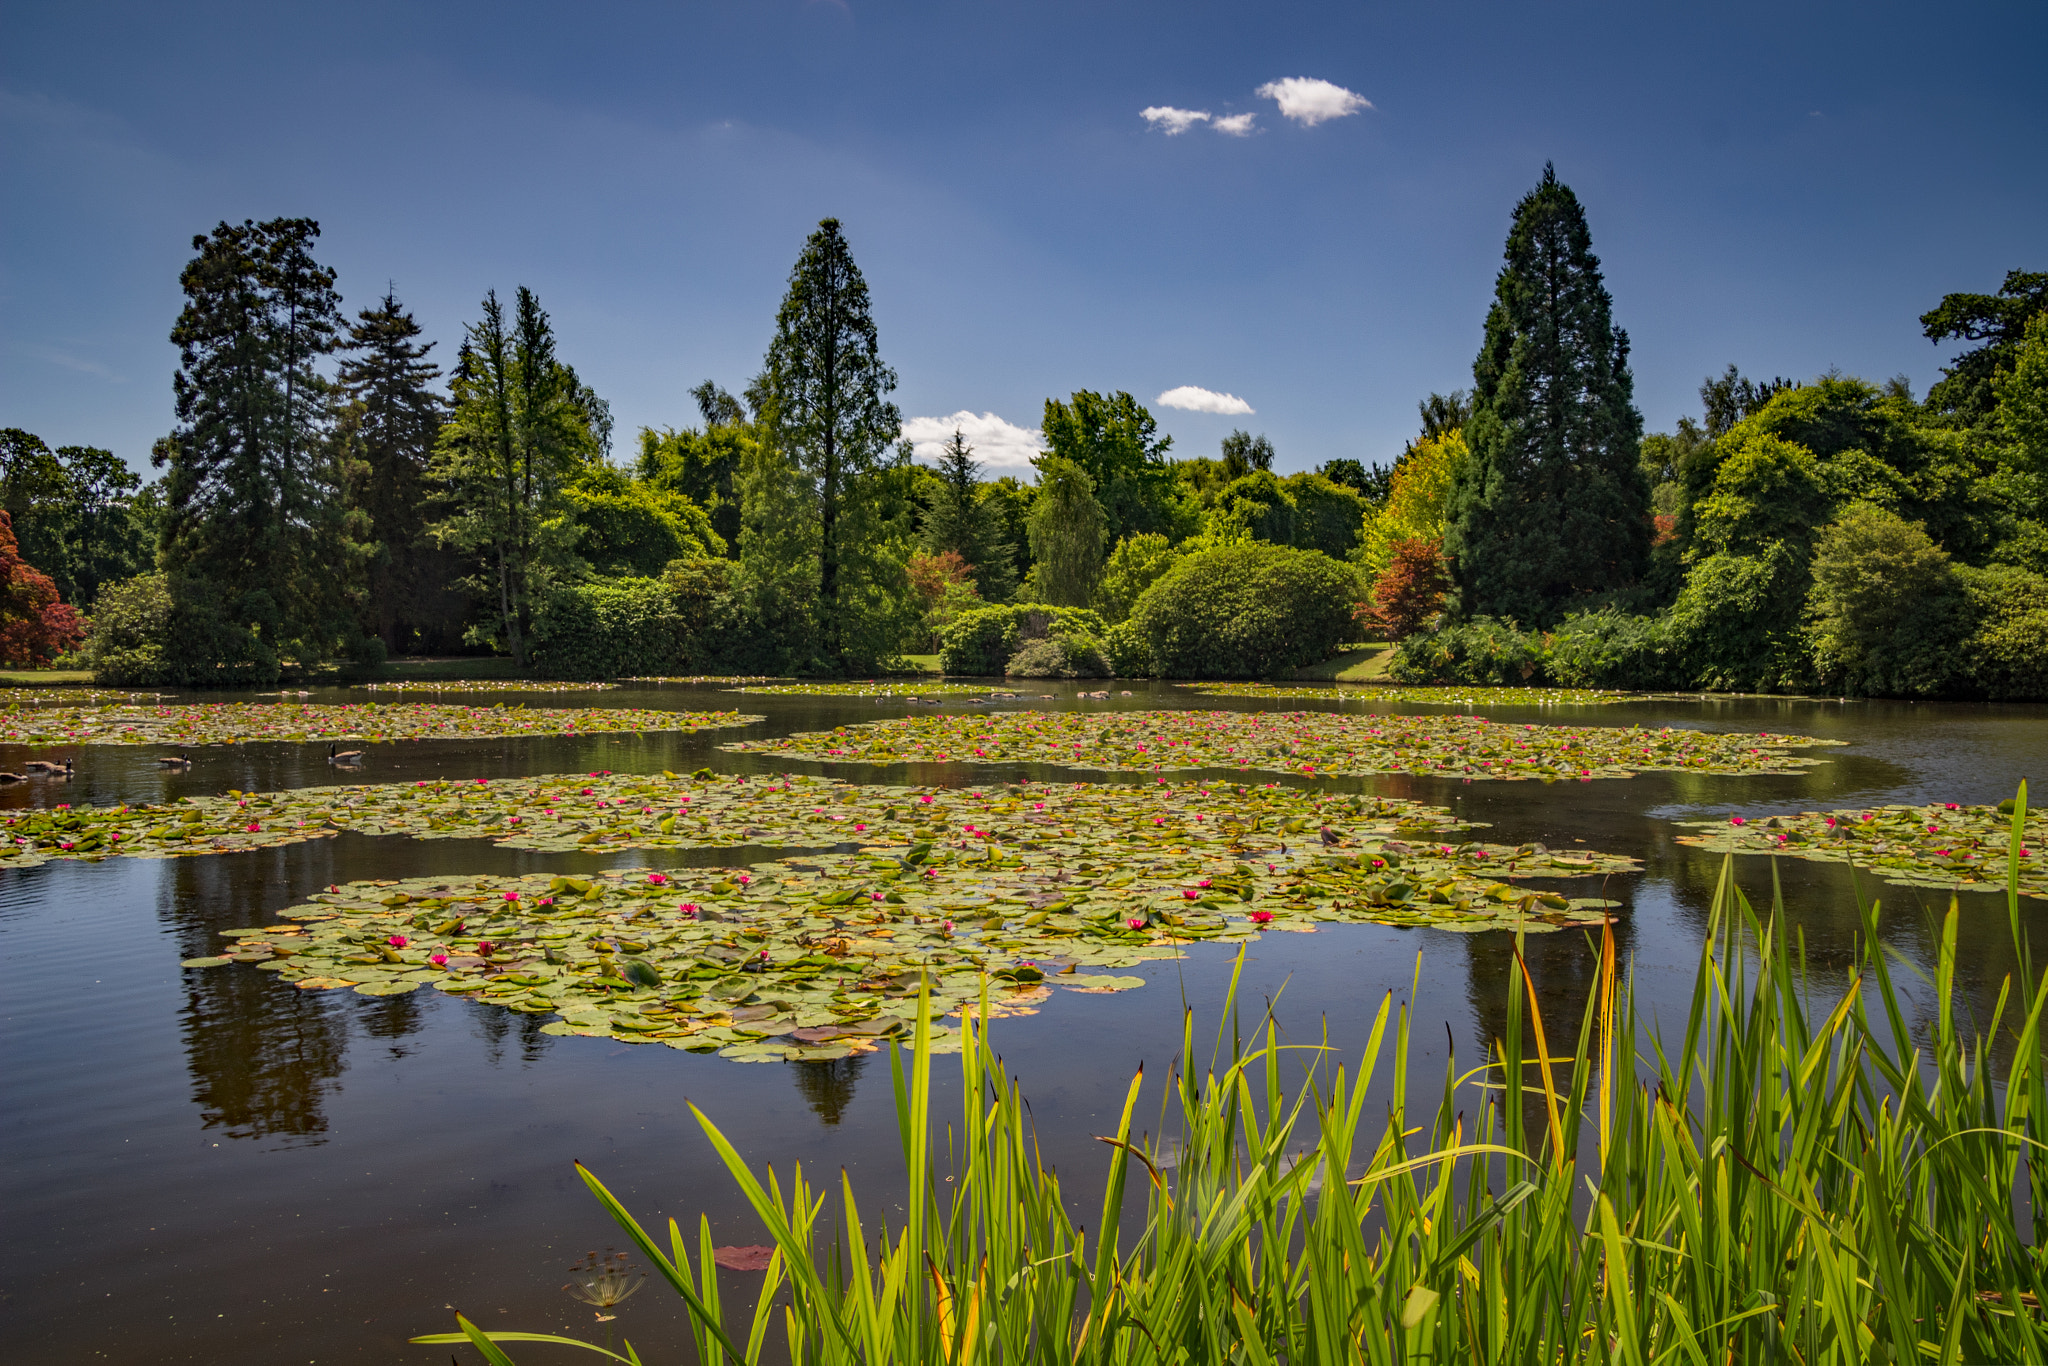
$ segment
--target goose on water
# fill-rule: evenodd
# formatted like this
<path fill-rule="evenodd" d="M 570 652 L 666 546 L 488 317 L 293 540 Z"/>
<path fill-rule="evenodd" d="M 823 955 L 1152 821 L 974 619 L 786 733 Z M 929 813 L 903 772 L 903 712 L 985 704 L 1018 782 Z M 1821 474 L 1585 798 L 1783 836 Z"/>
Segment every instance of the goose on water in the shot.
<path fill-rule="evenodd" d="M 363 763 L 364 751 L 360 750 L 341 751 L 337 752 L 336 746 L 331 744 L 327 759 L 332 764 L 339 764 L 350 765 Z"/>
<path fill-rule="evenodd" d="M 155 760 L 160 766 L 181 768 L 190 766 L 191 760 L 181 751 L 173 756 L 160 756 Z"/>
<path fill-rule="evenodd" d="M 26 781 L 25 775 L 8 771 L 0 771 L 0 784 L 7 784 Z"/>
<path fill-rule="evenodd" d="M 73 760 L 58 761 L 33 759 L 26 762 L 25 767 L 30 774 L 62 775 L 69 776 L 73 773 Z"/>

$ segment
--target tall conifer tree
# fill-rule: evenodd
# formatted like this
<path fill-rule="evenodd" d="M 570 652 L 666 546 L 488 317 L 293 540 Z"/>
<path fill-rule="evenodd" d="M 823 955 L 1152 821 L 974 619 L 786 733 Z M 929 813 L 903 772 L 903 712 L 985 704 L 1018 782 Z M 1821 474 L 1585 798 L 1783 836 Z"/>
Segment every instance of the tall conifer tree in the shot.
<path fill-rule="evenodd" d="M 1612 324 L 1611 309 L 1580 202 L 1547 165 L 1541 183 L 1517 206 L 1474 374 L 1473 410 L 1464 430 L 1472 457 L 1458 466 L 1448 502 L 1445 550 L 1452 555 L 1463 614 L 1508 617 L 1527 627 L 1549 626 L 1578 602 L 1633 584 L 1647 565 L 1651 531 L 1649 488 L 1638 463 L 1642 421 L 1632 402 L 1627 336 Z"/>
<path fill-rule="evenodd" d="M 1013 553 L 1003 534 L 996 512 L 981 500 L 980 464 L 973 459 L 973 448 L 958 428 L 943 448 L 937 470 L 942 482 L 931 502 L 924 530 L 925 549 L 933 553 L 956 551 L 974 570 L 975 587 L 985 601 L 1001 601 L 1014 587 Z"/>
<path fill-rule="evenodd" d="M 422 329 L 389 292 L 376 307 L 362 310 L 348 335 L 354 352 L 340 367 L 339 386 L 348 404 L 340 422 L 350 506 L 368 515 L 367 535 L 375 542 L 367 563 L 368 619 L 389 650 L 399 650 L 414 619 L 422 591 L 429 587 L 420 581 L 421 557 L 427 549 L 424 480 L 446 408 L 434 385 L 441 371 L 426 358 L 434 343 L 418 341 Z"/>
<path fill-rule="evenodd" d="M 901 413 L 887 398 L 897 383 L 894 371 L 882 363 L 866 285 L 836 219 L 827 218 L 809 238 L 793 270 L 766 360 L 756 416 L 764 416 L 773 440 L 810 482 L 818 526 L 818 619 L 824 656 L 838 662 L 846 638 L 841 569 L 866 559 L 871 546 L 861 541 L 869 519 L 847 515 L 864 496 L 880 492 L 871 477 L 884 470 L 901 430 Z"/>

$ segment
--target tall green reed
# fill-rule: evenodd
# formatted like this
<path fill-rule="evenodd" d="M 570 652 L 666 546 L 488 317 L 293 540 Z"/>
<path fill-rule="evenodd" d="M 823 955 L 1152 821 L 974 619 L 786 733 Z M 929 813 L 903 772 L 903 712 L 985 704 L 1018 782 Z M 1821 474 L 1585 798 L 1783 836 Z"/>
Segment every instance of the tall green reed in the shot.
<path fill-rule="evenodd" d="M 1958 907 L 1939 924 L 1930 1023 L 1911 1028 L 1878 936 L 1878 906 L 1867 905 L 1852 973 L 1831 1006 L 1810 1009 L 1811 982 L 1777 890 L 1760 916 L 1724 863 L 1680 1038 L 1644 1028 L 1609 930 L 1598 940 L 1598 984 L 1571 1035 L 1544 1018 L 1520 951 L 1503 1032 L 1478 1070 L 1447 1069 L 1433 1092 L 1409 1073 L 1409 1008 L 1383 999 L 1356 1068 L 1328 1064 L 1326 1048 L 1283 1045 L 1270 1017 L 1242 1038 L 1232 992 L 1206 1068 L 1189 1018 L 1167 1105 L 1178 1133 L 1170 1144 L 1132 1139 L 1142 1074 L 1125 1093 L 1093 1230 L 1070 1218 L 1058 1175 L 1044 1163 L 1018 1090 L 970 1019 L 960 1057 L 962 1106 L 949 1155 L 935 1147 L 928 1012 L 921 1010 L 911 1061 L 891 1055 L 899 1133 L 911 1198 L 894 1226 L 866 1215 L 843 1172 L 836 1201 L 802 1172 L 756 1174 L 706 1115 L 696 1117 L 777 1248 L 751 1317 L 727 1318 L 707 1219 L 690 1242 L 673 1219 L 659 1243 L 587 1169 L 579 1174 L 686 1306 L 700 1362 L 897 1363 L 1543 1363 L 1959 1362 L 2048 1360 L 2048 1151 L 2041 1040 L 2048 989 L 2021 930 L 2016 879 L 2007 886 L 2015 962 L 1986 1024 L 1966 1041 L 1954 1021 Z M 509 1366 L 506 1343 L 564 1343 L 637 1365 L 641 1357 L 546 1334 L 486 1333 L 458 1314 L 459 1331 L 414 1341 L 474 1344 L 494 1366 Z M 1990 1056 L 1997 1039 L 2011 1044 L 2002 1076 Z M 1384 1068 L 1388 1101 L 1367 1109 Z M 2016 869 L 2025 787 L 2012 826 Z"/>

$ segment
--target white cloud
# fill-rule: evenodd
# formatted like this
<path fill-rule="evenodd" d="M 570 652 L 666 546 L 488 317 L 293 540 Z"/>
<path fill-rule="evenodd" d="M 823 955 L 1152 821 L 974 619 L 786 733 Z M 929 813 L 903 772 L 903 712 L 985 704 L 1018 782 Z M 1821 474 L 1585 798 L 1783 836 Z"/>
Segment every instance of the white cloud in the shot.
<path fill-rule="evenodd" d="M 933 461 L 939 459 L 942 448 L 957 429 L 973 449 L 974 458 L 989 467 L 1012 469 L 1028 467 L 1030 460 L 1045 449 L 1042 431 L 1017 426 L 990 412 L 977 415 L 966 409 L 944 417 L 913 417 L 903 422 L 902 437 L 912 442 L 917 458 Z"/>
<path fill-rule="evenodd" d="M 1240 137 L 1247 136 L 1254 131 L 1253 124 L 1257 116 L 1254 111 L 1215 119 L 1212 125 L 1218 132 Z"/>
<path fill-rule="evenodd" d="M 1254 410 L 1247 402 L 1231 394 L 1214 392 L 1197 386 L 1180 386 L 1160 394 L 1155 402 L 1162 406 L 1198 412 L 1228 415 L 1252 414 Z"/>
<path fill-rule="evenodd" d="M 1315 78 L 1289 77 L 1267 83 L 1258 88 L 1256 94 L 1276 101 L 1282 115 L 1307 127 L 1374 107 L 1365 97 L 1330 82 Z"/>
<path fill-rule="evenodd" d="M 1208 111 L 1187 110 L 1169 106 L 1152 106 L 1141 110 L 1141 117 L 1149 124 L 1156 128 L 1161 128 L 1169 136 L 1182 134 L 1197 123 L 1210 121 L 1211 115 Z"/>

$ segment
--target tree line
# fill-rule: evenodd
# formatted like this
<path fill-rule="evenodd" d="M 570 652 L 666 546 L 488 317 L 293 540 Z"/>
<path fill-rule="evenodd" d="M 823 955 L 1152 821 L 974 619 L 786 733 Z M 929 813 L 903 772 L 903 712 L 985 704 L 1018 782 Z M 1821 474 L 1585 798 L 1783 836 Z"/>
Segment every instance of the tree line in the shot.
<path fill-rule="evenodd" d="M 932 650 L 949 664 L 1073 673 L 1248 672 L 1307 662 L 1353 637 L 1401 641 L 1396 668 L 1410 677 L 2028 695 L 2032 598 L 2048 569 L 2041 378 L 2048 276 L 2013 272 L 1998 295 L 1950 295 L 1920 321 L 1929 339 L 1977 341 L 1926 397 L 1833 374 L 1805 383 L 1747 380 L 1733 367 L 1703 388 L 1704 417 L 1647 437 L 1582 206 L 1551 169 L 1515 211 L 1470 388 L 1424 399 L 1419 434 L 1386 466 L 1345 459 L 1283 477 L 1267 438 L 1237 430 L 1213 457 L 1182 458 L 1128 391 L 1082 391 L 1046 401 L 1031 478 L 989 478 L 960 432 L 930 465 L 912 459 L 863 280 L 839 222 L 823 220 L 796 259 L 760 370 L 734 394 L 710 379 L 690 391 L 696 423 L 640 430 L 635 454 L 614 460 L 610 408 L 558 353 L 550 317 L 530 289 L 486 295 L 444 378 L 411 314 L 390 293 L 348 320 L 310 219 L 224 224 L 195 240 L 176 326 L 175 429 L 151 454 L 162 476 L 145 486 L 110 454 L 5 433 L 5 502 L 21 551 L 90 622 L 43 630 L 43 656 L 68 650 L 108 681 L 203 684 L 266 680 L 340 661 L 367 668 L 394 652 L 495 651 L 540 672 L 591 677 L 672 671 L 868 672 Z M 1987 631 L 2002 663 L 1988 674 L 1928 662 Z M 1881 560 L 1884 592 L 1861 589 Z"/>

